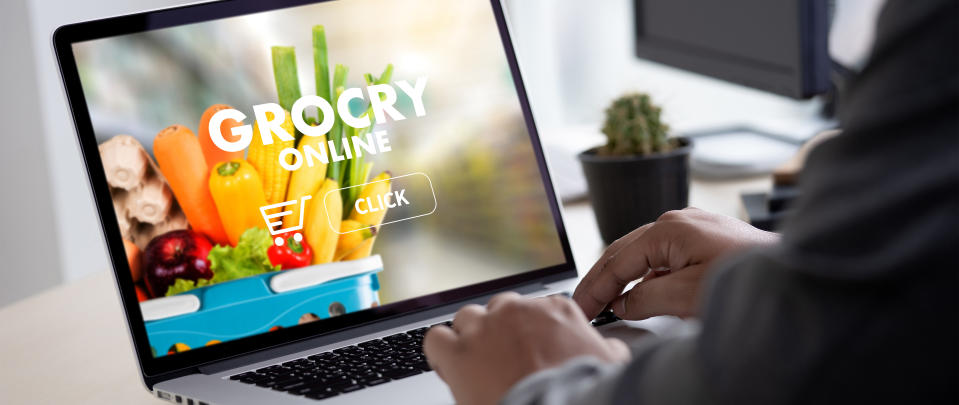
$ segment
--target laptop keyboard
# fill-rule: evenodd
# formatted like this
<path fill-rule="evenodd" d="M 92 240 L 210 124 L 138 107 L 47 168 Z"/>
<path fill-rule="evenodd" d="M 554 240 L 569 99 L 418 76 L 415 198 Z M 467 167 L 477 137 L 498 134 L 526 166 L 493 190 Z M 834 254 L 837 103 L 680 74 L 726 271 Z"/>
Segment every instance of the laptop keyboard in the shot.
<path fill-rule="evenodd" d="M 318 400 L 332 397 L 431 371 L 422 349 L 423 338 L 429 327 L 422 327 L 416 329 L 301 358 L 230 376 L 231 380 Z M 593 326 L 600 326 L 619 320 L 611 311 L 606 311 L 591 322 Z M 443 325 L 452 326 L 451 320 L 431 326 Z"/>
<path fill-rule="evenodd" d="M 422 351 L 422 342 L 428 326 L 416 329 L 305 357 L 231 376 L 232 380 L 315 399 L 323 399 L 431 371 Z M 446 325 L 451 326 L 451 322 L 447 320 Z"/>

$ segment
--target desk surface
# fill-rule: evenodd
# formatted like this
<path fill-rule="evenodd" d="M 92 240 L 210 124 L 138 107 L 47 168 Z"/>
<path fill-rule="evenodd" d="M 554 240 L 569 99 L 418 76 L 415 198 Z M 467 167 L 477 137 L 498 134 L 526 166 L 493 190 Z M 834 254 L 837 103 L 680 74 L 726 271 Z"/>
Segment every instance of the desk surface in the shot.
<path fill-rule="evenodd" d="M 107 272 L 101 272 L 84 279 L 57 287 L 0 309 L 0 351 L 3 357 L 0 367 L 0 403 L 156 403 L 160 401 L 148 395 L 139 378 L 137 367 L 111 274 Z M 768 190 L 772 184 L 766 176 L 747 180 L 716 182 L 693 181 L 690 193 L 690 205 L 731 216 L 742 217 L 738 194 L 742 191 Z M 565 206 L 565 218 L 575 260 L 579 269 L 588 269 L 604 249 L 590 206 L 586 203 L 573 203 Z"/>

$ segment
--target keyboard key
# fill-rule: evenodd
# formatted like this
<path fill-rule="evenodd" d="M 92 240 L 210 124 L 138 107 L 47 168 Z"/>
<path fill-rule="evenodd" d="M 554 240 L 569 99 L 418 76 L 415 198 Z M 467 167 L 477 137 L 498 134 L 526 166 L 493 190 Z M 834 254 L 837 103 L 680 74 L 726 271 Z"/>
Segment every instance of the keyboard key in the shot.
<path fill-rule="evenodd" d="M 398 353 L 395 357 L 395 358 L 404 360 L 407 359 L 413 358 L 419 356 L 419 353 L 411 350 L 410 351 L 406 351 Z"/>
<path fill-rule="evenodd" d="M 300 388 L 306 385 L 303 381 L 299 380 L 290 382 L 282 383 L 277 384 L 272 387 L 274 390 L 285 391 L 289 391 L 296 388 Z"/>
<path fill-rule="evenodd" d="M 373 386 L 385 383 L 391 380 L 391 379 L 385 377 L 381 377 L 379 378 L 372 379 L 366 380 L 364 380 L 364 384 L 367 386 Z"/>
<path fill-rule="evenodd" d="M 240 381 L 251 384 L 255 384 L 259 382 L 268 380 L 273 379 L 271 376 L 257 374 L 253 376 L 247 377 L 242 378 Z"/>
<path fill-rule="evenodd" d="M 319 399 L 324 399 L 332 397 L 339 395 L 339 393 L 335 391 L 319 391 L 317 392 L 311 392 L 305 395 L 307 398 L 321 400 Z"/>
<path fill-rule="evenodd" d="M 369 347 L 379 346 L 385 344 L 382 340 L 378 339 L 374 339 L 374 340 L 367 341 L 357 344 L 358 347 L 366 348 Z"/>
<path fill-rule="evenodd" d="M 287 383 L 298 381 L 299 381 L 299 377 L 297 376 L 293 376 L 289 375 L 281 378 L 275 379 L 276 384 L 281 385 Z"/>
<path fill-rule="evenodd" d="M 411 336 L 405 333 L 399 333 L 383 338 L 384 341 L 387 341 L 392 343 L 399 342 L 403 342 L 411 340 L 412 338 Z"/>
<path fill-rule="evenodd" d="M 310 390 L 303 388 L 297 388 L 299 389 L 294 389 L 290 391 L 286 392 L 293 395 L 297 395 L 299 396 L 304 395 Z"/>
<path fill-rule="evenodd" d="M 351 384 L 338 384 L 330 387 L 341 393 L 347 393 L 356 391 L 360 390 L 364 388 L 364 386 L 356 383 Z"/>
<path fill-rule="evenodd" d="M 363 350 L 355 346 L 349 346 L 342 348 L 333 350 L 333 353 L 343 356 L 343 355 L 354 354 Z"/>
<path fill-rule="evenodd" d="M 305 394 L 311 393 L 324 392 L 337 392 L 332 388 L 331 388 L 329 383 L 319 382 L 312 382 L 303 387 L 296 389 Z"/>
<path fill-rule="evenodd" d="M 309 356 L 308 355 L 308 359 L 316 361 L 319 360 L 324 360 L 329 359 L 332 355 L 332 353 L 328 352 L 325 352 L 317 354 Z"/>
<path fill-rule="evenodd" d="M 256 374 L 257 373 L 250 371 L 252 372 L 247 372 L 231 376 L 230 379 L 233 380 L 239 380 L 243 378 L 255 376 Z"/>
<path fill-rule="evenodd" d="M 396 379 L 400 379 L 408 377 L 422 373 L 419 369 L 402 367 L 384 371 L 382 374 L 385 376 L 395 380 Z"/>

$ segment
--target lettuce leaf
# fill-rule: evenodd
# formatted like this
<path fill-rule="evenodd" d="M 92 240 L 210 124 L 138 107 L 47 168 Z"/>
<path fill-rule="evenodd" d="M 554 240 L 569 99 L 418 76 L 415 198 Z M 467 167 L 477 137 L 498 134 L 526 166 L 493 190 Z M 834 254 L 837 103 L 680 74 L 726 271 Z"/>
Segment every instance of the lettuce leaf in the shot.
<path fill-rule="evenodd" d="M 273 266 L 268 257 L 267 251 L 273 242 L 268 230 L 260 228 L 250 228 L 241 235 L 236 247 L 216 245 L 212 248 L 208 256 L 214 276 L 210 280 L 200 279 L 195 282 L 191 280 L 178 279 L 167 289 L 166 296 L 174 295 L 200 287 L 279 270 L 279 266 Z"/>
<path fill-rule="evenodd" d="M 180 278 L 174 279 L 174 284 L 170 285 L 165 295 L 167 296 L 171 296 L 197 288 L 205 286 L 210 284 L 210 280 L 204 279 L 198 279 L 195 283 L 194 281 Z"/>
<path fill-rule="evenodd" d="M 210 281 L 211 284 L 262 274 L 268 272 L 279 270 L 279 266 L 273 266 L 268 258 L 267 251 L 273 241 L 268 231 L 261 228 L 250 228 L 241 235 L 236 247 L 216 245 L 210 252 L 208 256 L 214 276 Z"/>

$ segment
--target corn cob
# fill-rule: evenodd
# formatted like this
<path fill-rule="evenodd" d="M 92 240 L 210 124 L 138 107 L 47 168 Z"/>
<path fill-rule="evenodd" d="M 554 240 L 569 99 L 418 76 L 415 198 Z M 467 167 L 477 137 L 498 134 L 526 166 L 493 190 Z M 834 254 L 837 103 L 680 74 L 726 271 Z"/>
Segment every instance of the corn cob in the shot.
<path fill-rule="evenodd" d="M 307 203 L 304 227 L 304 232 L 307 242 L 312 246 L 314 251 L 312 264 L 319 264 L 327 263 L 333 260 L 339 234 L 336 230 L 340 229 L 342 218 L 342 200 L 339 192 L 330 192 L 339 189 L 338 183 L 331 179 L 326 179 L 314 194 L 314 198 Z"/>
<path fill-rule="evenodd" d="M 291 173 L 289 184 L 286 196 L 286 200 L 298 200 L 316 190 L 324 180 L 327 165 L 318 159 L 308 160 L 298 169 Z M 308 146 L 316 150 L 322 150 L 325 148 L 326 136 L 311 137 L 313 136 L 304 136 L 301 140 L 297 148 L 302 156 L 306 159 L 305 147 Z M 291 206 L 292 208 L 292 214 L 284 217 L 283 224 L 284 228 L 290 227 L 298 225 L 300 216 L 300 204 L 295 204 Z M 314 162 L 312 168 L 306 163 L 310 161 Z M 318 198 L 322 196 L 312 196 Z"/>
<path fill-rule="evenodd" d="M 275 136 L 271 145 L 262 144 L 258 125 L 253 125 L 253 141 L 250 145 L 247 160 L 258 172 L 262 180 L 264 193 L 268 204 L 271 204 L 284 201 L 291 173 L 280 165 L 279 157 L 282 150 L 294 147 L 295 140 L 284 141 Z M 294 128 L 290 114 L 288 110 L 282 126 L 289 134 L 294 134 Z M 287 163 L 292 163 L 293 155 L 287 154 Z"/>
<path fill-rule="evenodd" d="M 372 249 L 376 236 L 374 236 L 364 240 L 358 245 L 350 251 L 345 253 L 346 254 L 337 260 L 344 261 L 348 261 L 363 258 L 370 256 Z"/>
<path fill-rule="evenodd" d="M 389 192 L 391 188 L 391 174 L 387 171 L 378 175 L 369 183 L 364 186 L 358 196 L 357 200 L 368 198 L 375 199 L 377 195 L 383 195 Z M 372 225 L 373 229 L 378 229 L 386 214 L 386 208 L 373 212 L 369 211 L 365 214 L 361 214 L 351 207 L 349 219 L 360 223 Z M 375 232 L 372 237 L 364 240 L 357 246 L 339 260 L 353 260 L 369 256 L 376 238 Z"/>
<path fill-rule="evenodd" d="M 340 230 L 341 233 L 338 238 L 336 252 L 334 255 L 334 260 L 337 261 L 341 260 L 358 248 L 365 241 L 371 238 L 375 235 L 376 231 L 375 227 L 371 227 L 354 220 L 347 219 L 342 222 Z"/>
<path fill-rule="evenodd" d="M 387 170 L 376 176 L 371 182 L 362 187 L 362 189 L 357 197 L 357 200 L 368 198 L 375 202 L 378 195 L 384 195 L 390 191 L 391 185 L 391 175 Z M 373 225 L 378 227 L 382 221 L 387 211 L 386 208 L 375 211 L 368 211 L 364 214 L 359 213 L 352 205 L 348 218 L 359 222 L 365 224 Z"/>

